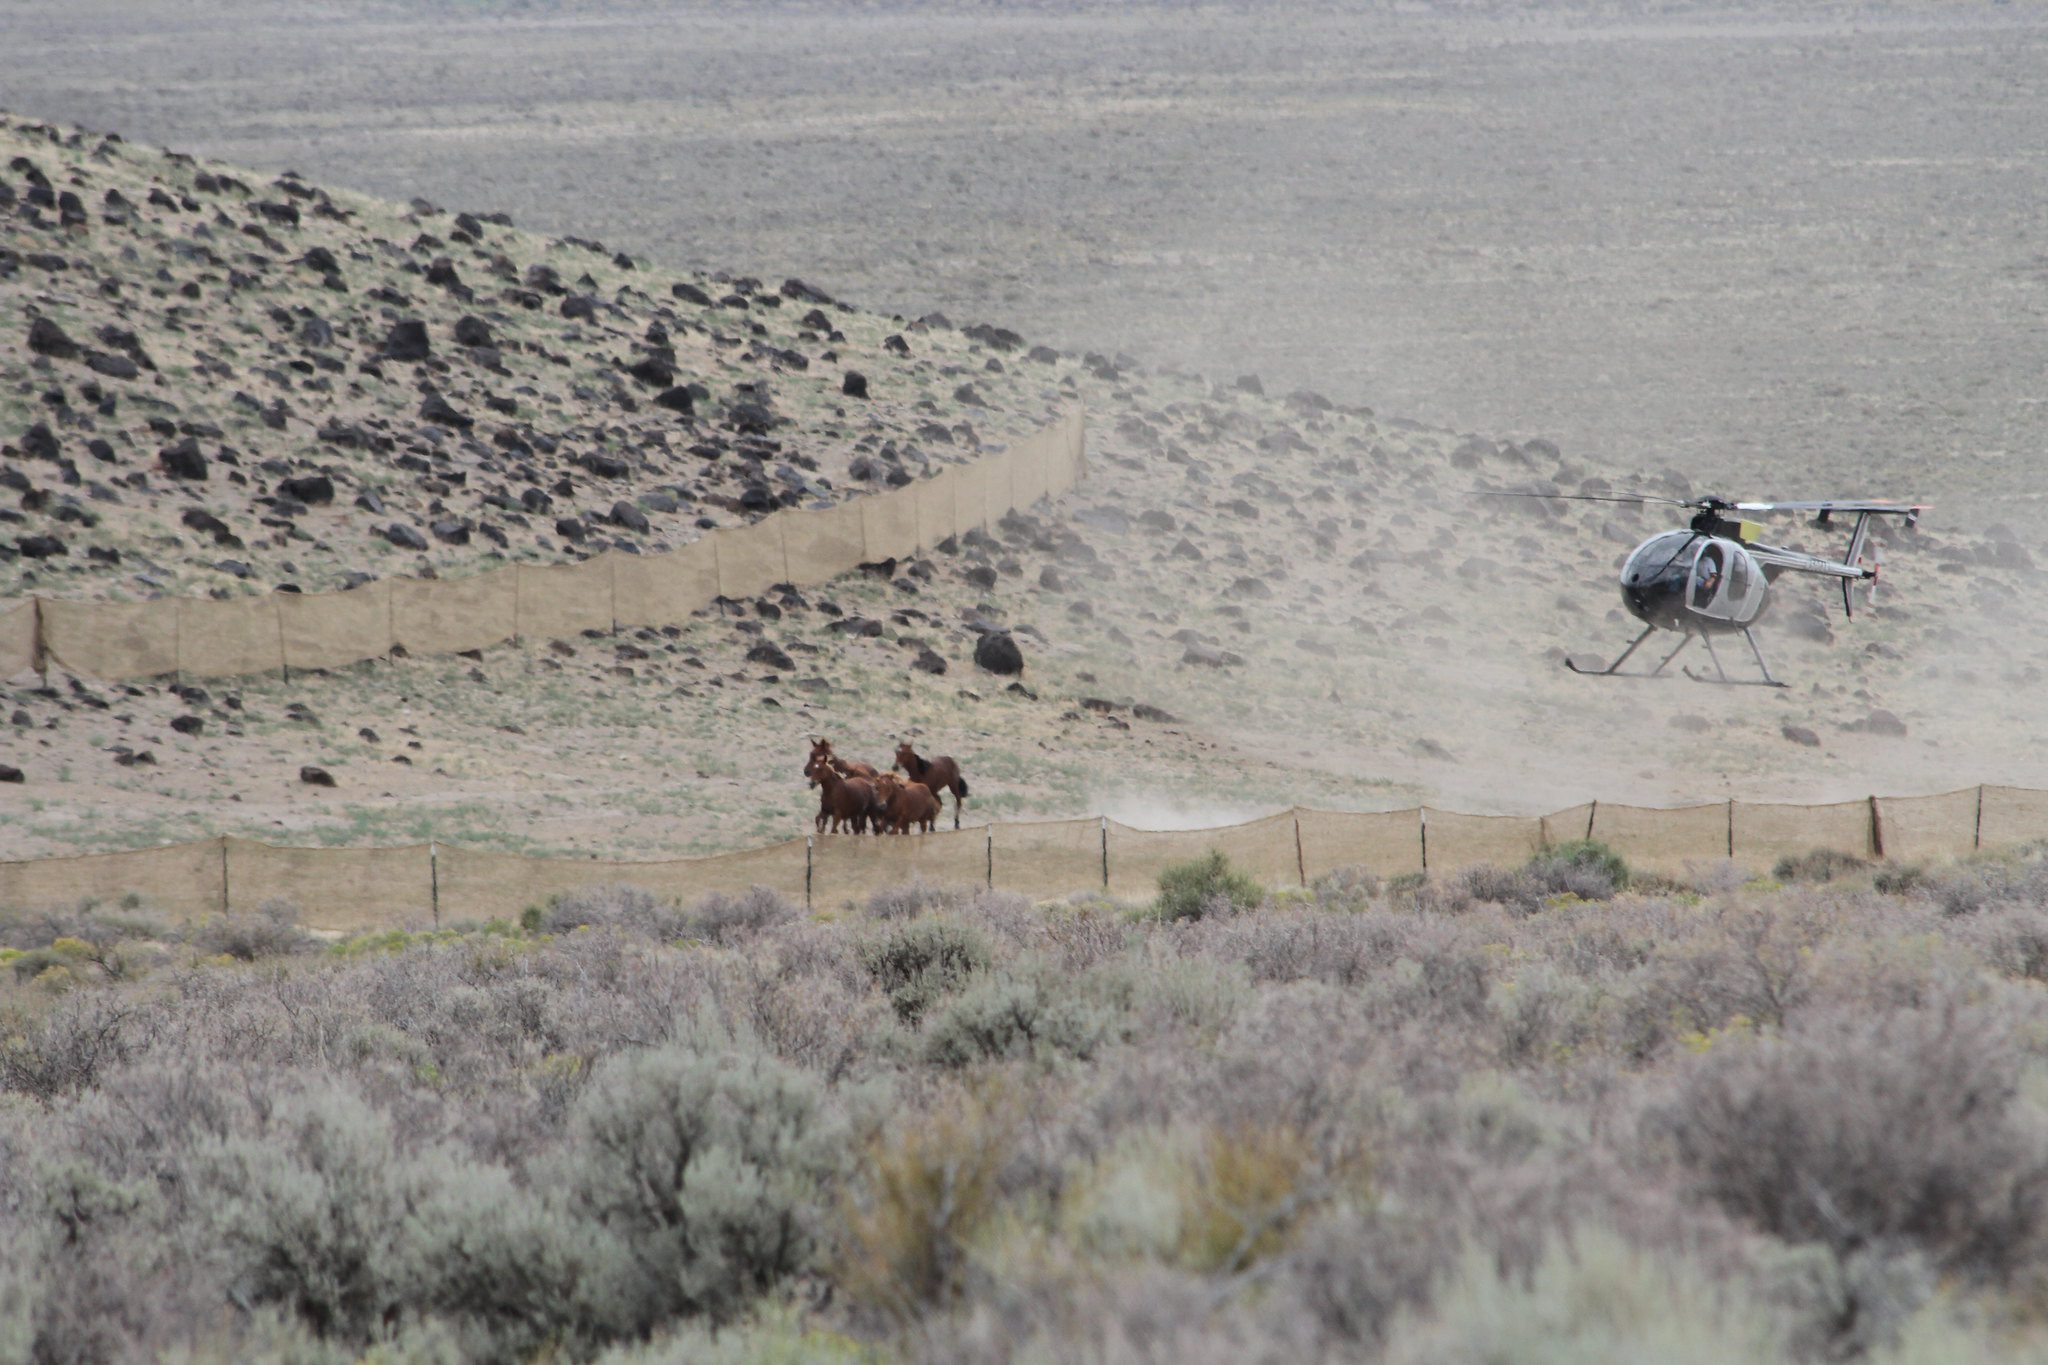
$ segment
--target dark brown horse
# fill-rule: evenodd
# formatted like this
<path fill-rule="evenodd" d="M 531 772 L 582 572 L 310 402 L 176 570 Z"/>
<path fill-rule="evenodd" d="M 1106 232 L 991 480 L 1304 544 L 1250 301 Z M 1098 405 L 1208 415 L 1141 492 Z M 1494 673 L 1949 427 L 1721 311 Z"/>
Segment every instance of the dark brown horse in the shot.
<path fill-rule="evenodd" d="M 941 809 L 940 802 L 924 784 L 898 778 L 893 770 L 877 778 L 877 794 L 883 806 L 881 830 L 897 834 L 907 834 L 911 825 L 917 824 L 925 834 L 932 832 Z"/>
<path fill-rule="evenodd" d="M 819 787 L 821 796 L 820 808 L 815 823 L 817 832 L 824 833 L 829 819 L 833 832 L 840 832 L 843 826 L 850 826 L 852 833 L 866 833 L 878 800 L 874 784 L 865 779 L 844 777 L 830 760 L 820 761 L 815 754 L 806 764 L 805 773 L 811 784 Z"/>
<path fill-rule="evenodd" d="M 948 755 L 927 760 L 916 754 L 908 740 L 899 743 L 892 768 L 903 770 L 914 783 L 921 784 L 942 804 L 944 791 L 952 792 L 955 802 L 955 829 L 960 828 L 960 808 L 970 790 L 956 761 Z"/>

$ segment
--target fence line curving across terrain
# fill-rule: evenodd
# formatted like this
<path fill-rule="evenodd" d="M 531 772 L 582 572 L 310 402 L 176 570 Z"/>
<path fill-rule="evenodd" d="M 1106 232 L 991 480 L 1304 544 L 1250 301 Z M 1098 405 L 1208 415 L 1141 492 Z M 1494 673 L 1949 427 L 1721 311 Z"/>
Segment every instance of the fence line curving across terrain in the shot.
<path fill-rule="evenodd" d="M 228 599 L 165 598 L 125 603 L 35 597 L 0 605 L 0 680 L 50 667 L 109 681 L 173 674 L 193 678 L 331 668 L 390 655 L 396 645 L 415 655 L 456 653 L 519 638 L 567 638 L 587 630 L 676 624 L 721 597 L 756 597 L 776 583 L 821 584 L 866 562 L 905 557 L 1075 486 L 1085 468 L 1085 423 L 1078 410 L 1010 447 L 895 489 L 821 509 L 786 509 L 747 525 L 720 529 L 672 551 L 643 555 L 609 551 L 585 561 L 546 566 L 518 564 L 459 579 L 392 579 L 334 593 L 280 593 Z"/>
<path fill-rule="evenodd" d="M 1269 887 L 1302 887 L 1342 867 L 1363 866 L 1382 876 L 1450 875 L 1476 865 L 1515 866 L 1542 850 L 1589 837 L 1606 843 L 1636 868 L 1670 874 L 1726 860 L 1762 873 L 1784 856 L 1826 849 L 1862 858 L 1924 859 L 1959 856 L 2048 836 L 2048 792 L 1984 785 L 1932 796 L 1884 797 L 1813 806 L 1736 802 L 1664 810 L 1596 802 L 1541 817 L 1483 816 L 1426 808 L 1387 812 L 1340 812 L 1296 808 L 1237 825 L 1201 830 L 1145 831 L 1106 818 L 1000 823 L 905 838 L 840 835 L 797 838 L 761 848 L 692 859 L 631 862 L 529 857 L 442 843 L 389 848 L 281 848 L 230 836 L 134 851 L 0 863 L 0 911 L 59 910 L 134 896 L 151 910 L 178 920 L 249 914 L 279 899 L 298 906 L 302 922 L 325 931 L 352 932 L 509 918 L 555 894 L 595 885 L 625 883 L 678 903 L 762 885 L 822 911 L 859 903 L 878 890 L 920 879 L 936 885 L 983 885 L 1044 900 L 1091 892 L 1130 900 L 1150 896 L 1164 867 L 1217 850 Z"/>

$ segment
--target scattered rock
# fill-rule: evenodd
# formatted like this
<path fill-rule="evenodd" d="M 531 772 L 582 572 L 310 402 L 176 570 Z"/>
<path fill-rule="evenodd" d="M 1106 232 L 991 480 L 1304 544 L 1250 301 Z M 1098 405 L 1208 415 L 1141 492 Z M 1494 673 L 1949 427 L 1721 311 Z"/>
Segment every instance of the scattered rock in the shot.
<path fill-rule="evenodd" d="M 331 479 L 325 473 L 287 478 L 281 481 L 278 486 L 279 492 L 309 506 L 327 505 L 334 500 L 334 487 Z"/>
<path fill-rule="evenodd" d="M 0 764 L 0 783 L 7 783 L 20 784 L 25 782 L 25 776 L 22 769 L 6 764 Z"/>
<path fill-rule="evenodd" d="M 1001 675 L 1019 675 L 1024 671 L 1025 662 L 1021 649 L 1008 631 L 993 631 L 982 636 L 976 644 L 974 658 L 976 665 L 989 672 Z"/>
<path fill-rule="evenodd" d="M 1781 725 L 1781 735 L 1793 743 L 1808 747 L 1820 747 L 1821 741 L 1817 734 L 1809 728 L 1788 723 Z"/>
<path fill-rule="evenodd" d="M 204 732 L 204 719 L 196 715 L 187 714 L 172 718 L 169 726 L 178 733 L 190 736 L 198 736 Z"/>
<path fill-rule="evenodd" d="M 639 532 L 647 532 L 650 528 L 650 522 L 644 512 L 631 501 L 621 500 L 614 503 L 610 513 L 612 523 L 623 528 Z"/>
<path fill-rule="evenodd" d="M 322 768 L 307 764 L 299 769 L 299 778 L 302 784 L 331 788 L 337 785 L 332 775 Z"/>
<path fill-rule="evenodd" d="M 942 675 L 947 671 L 948 665 L 946 660 L 929 647 L 921 649 L 911 666 L 916 669 L 934 675 Z"/>
<path fill-rule="evenodd" d="M 755 644 L 745 656 L 748 662 L 759 664 L 780 670 L 793 670 L 796 666 L 790 655 L 774 643 L 764 640 Z"/>
<path fill-rule="evenodd" d="M 1191 643 L 1186 646 L 1181 664 L 1215 668 L 1242 666 L 1246 661 L 1236 653 L 1201 643 Z"/>
<path fill-rule="evenodd" d="M 55 359 L 68 360 L 76 358 L 79 352 L 77 344 L 51 319 L 39 317 L 30 322 L 27 341 L 30 351 Z"/>
<path fill-rule="evenodd" d="M 208 478 L 208 460 L 201 451 L 196 439 L 189 436 L 159 450 L 159 456 L 167 473 L 174 478 L 202 481 Z"/>
<path fill-rule="evenodd" d="M 1908 727 L 1896 714 L 1886 709 L 1878 708 L 1859 720 L 1845 724 L 1842 728 L 1849 731 L 1873 734 L 1891 737 L 1905 737 L 1908 733 Z"/>
<path fill-rule="evenodd" d="M 431 342 L 426 324 L 417 318 L 396 322 L 388 332 L 381 354 L 386 359 L 402 362 L 418 362 L 426 360 L 431 354 Z"/>
<path fill-rule="evenodd" d="M 429 547 L 427 540 L 416 530 L 401 523 L 392 523 L 383 529 L 383 534 L 388 541 L 399 548 L 417 551 L 426 551 Z"/>
<path fill-rule="evenodd" d="M 869 395 L 868 381 L 864 375 L 856 371 L 847 371 L 842 380 L 841 392 L 846 396 L 858 399 L 867 399 Z"/>

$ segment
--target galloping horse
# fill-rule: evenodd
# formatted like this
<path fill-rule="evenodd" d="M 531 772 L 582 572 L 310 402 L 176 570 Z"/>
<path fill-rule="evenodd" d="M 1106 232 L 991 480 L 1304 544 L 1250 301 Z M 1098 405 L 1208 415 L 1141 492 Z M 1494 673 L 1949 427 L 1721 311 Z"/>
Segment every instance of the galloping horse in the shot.
<path fill-rule="evenodd" d="M 874 784 L 863 778 L 843 776 L 828 754 L 821 760 L 815 750 L 812 757 L 805 765 L 805 774 L 810 783 L 820 788 L 821 802 L 815 825 L 818 833 L 824 833 L 829 818 L 833 832 L 839 832 L 845 824 L 856 834 L 865 832 L 878 802 Z"/>
<path fill-rule="evenodd" d="M 893 770 L 877 778 L 877 794 L 884 807 L 877 832 L 907 834 L 911 825 L 917 824 L 925 834 L 932 832 L 941 808 L 939 801 L 923 783 L 900 780 Z"/>
<path fill-rule="evenodd" d="M 908 740 L 899 743 L 892 768 L 904 771 L 914 783 L 922 784 L 943 806 L 942 792 L 952 791 L 955 801 L 955 829 L 960 828 L 960 806 L 969 793 L 968 785 L 961 773 L 958 763 L 949 755 L 927 760 L 916 754 Z"/>

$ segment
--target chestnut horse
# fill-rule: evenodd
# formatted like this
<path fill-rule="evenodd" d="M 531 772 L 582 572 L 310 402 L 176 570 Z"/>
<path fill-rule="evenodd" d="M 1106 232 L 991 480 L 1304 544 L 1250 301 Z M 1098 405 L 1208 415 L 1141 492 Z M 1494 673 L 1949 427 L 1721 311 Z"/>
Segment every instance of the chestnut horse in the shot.
<path fill-rule="evenodd" d="M 813 741 L 810 760 L 810 764 L 814 765 L 823 762 L 833 764 L 843 775 L 863 778 L 871 783 L 878 775 L 878 770 L 872 766 L 861 762 L 841 759 L 833 752 L 831 742 L 823 737 Z M 810 766 L 806 766 L 806 775 L 810 773 Z"/>
<path fill-rule="evenodd" d="M 927 760 L 916 754 L 908 740 L 899 743 L 892 768 L 904 771 L 913 783 L 924 785 L 942 806 L 944 792 L 952 791 L 955 801 L 954 829 L 960 828 L 960 806 L 969 793 L 968 785 L 961 773 L 958 763 L 949 755 Z"/>
<path fill-rule="evenodd" d="M 940 802 L 924 784 L 899 779 L 893 770 L 877 778 L 877 794 L 883 805 L 882 828 L 890 833 L 907 834 L 911 825 L 917 824 L 925 834 L 932 832 L 941 808 Z"/>
<path fill-rule="evenodd" d="M 824 833 L 829 818 L 833 832 L 840 832 L 843 826 L 850 826 L 853 833 L 865 833 L 878 800 L 874 785 L 865 779 L 844 777 L 831 761 L 819 761 L 815 756 L 806 764 L 805 775 L 821 792 L 820 808 L 815 823 L 817 832 Z"/>

